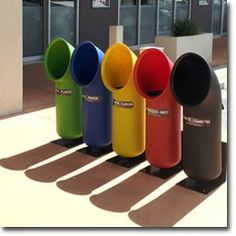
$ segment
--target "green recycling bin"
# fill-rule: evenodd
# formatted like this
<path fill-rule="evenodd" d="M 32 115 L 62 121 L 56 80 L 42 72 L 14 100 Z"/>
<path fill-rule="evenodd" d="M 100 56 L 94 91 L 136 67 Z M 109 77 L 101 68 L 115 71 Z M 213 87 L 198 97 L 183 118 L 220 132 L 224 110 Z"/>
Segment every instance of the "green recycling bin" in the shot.
<path fill-rule="evenodd" d="M 82 120 L 81 116 L 82 106 L 82 94 L 81 89 L 74 81 L 71 76 L 70 69 L 71 56 L 75 48 L 62 38 L 57 38 L 51 42 L 46 50 L 44 64 L 46 73 L 49 79 L 55 82 L 56 111 L 56 127 L 58 135 L 62 138 L 68 140 L 73 140 L 78 138 L 82 136 Z"/>

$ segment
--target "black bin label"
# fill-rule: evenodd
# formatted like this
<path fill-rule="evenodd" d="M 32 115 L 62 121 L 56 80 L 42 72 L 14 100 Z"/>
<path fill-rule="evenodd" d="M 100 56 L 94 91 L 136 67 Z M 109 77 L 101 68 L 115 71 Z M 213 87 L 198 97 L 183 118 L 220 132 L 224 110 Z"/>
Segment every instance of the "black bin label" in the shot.
<path fill-rule="evenodd" d="M 187 126 L 188 125 L 196 127 L 209 127 L 211 123 L 212 122 L 208 119 L 200 119 L 192 117 L 184 116 L 184 122 Z"/>

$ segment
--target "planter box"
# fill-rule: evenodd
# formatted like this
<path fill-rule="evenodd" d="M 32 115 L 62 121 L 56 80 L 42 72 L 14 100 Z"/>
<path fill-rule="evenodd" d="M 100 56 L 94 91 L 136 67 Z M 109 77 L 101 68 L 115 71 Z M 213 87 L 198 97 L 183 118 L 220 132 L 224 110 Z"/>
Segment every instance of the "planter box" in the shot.
<path fill-rule="evenodd" d="M 155 44 L 160 47 L 163 47 L 165 52 L 170 59 L 174 62 L 175 62 L 178 57 L 185 53 L 189 52 L 193 52 L 198 54 L 205 58 L 208 62 L 212 62 L 212 52 L 213 38 L 213 34 L 211 33 L 203 33 L 201 34 L 189 36 L 181 36 L 177 37 L 169 36 L 157 36 L 155 39 Z"/>

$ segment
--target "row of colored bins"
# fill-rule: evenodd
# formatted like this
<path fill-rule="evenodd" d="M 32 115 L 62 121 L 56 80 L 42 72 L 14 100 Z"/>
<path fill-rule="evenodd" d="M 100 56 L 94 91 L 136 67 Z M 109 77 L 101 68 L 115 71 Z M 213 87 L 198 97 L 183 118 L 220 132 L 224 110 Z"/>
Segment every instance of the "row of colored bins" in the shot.
<path fill-rule="evenodd" d="M 183 167 L 188 176 L 200 180 L 211 180 L 217 178 L 221 172 L 221 108 L 221 98 L 219 84 L 214 72 L 206 61 L 198 55 L 191 53 L 186 54 L 179 58 L 173 68 L 173 64 L 164 53 L 156 49 L 149 49 L 145 51 L 137 58 L 127 46 L 121 43 L 115 44 L 108 49 L 105 54 L 91 42 L 84 42 L 77 46 L 75 50 L 65 41 L 59 38 L 53 41 L 49 46 L 46 53 L 45 62 L 46 71 L 50 79 L 55 80 L 56 92 L 57 132 L 64 139 L 74 139 L 83 135 L 84 142 L 90 146 L 99 147 L 107 146 L 112 142 L 114 151 L 123 157 L 136 157 L 144 152 L 148 161 L 154 166 L 161 168 L 169 168 L 178 164 L 183 156 Z M 181 142 L 181 104 L 183 108 L 183 142 Z"/>

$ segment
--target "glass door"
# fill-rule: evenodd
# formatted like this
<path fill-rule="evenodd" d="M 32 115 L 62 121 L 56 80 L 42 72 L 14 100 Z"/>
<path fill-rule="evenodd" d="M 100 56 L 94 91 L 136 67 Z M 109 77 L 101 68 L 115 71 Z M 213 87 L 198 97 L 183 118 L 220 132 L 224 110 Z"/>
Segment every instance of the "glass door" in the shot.
<path fill-rule="evenodd" d="M 222 4 L 222 0 L 213 0 L 213 17 L 212 21 L 213 27 L 213 34 L 216 35 L 220 35 L 221 33 L 221 24 L 222 18 L 221 14 Z"/>
<path fill-rule="evenodd" d="M 52 40 L 57 37 L 62 37 L 75 46 L 77 42 L 76 35 L 76 26 L 77 18 L 76 9 L 77 3 L 76 5 L 76 0 L 49 0 L 49 41 L 53 41 Z"/>
<path fill-rule="evenodd" d="M 140 28 L 140 43 L 143 44 L 153 42 L 156 35 L 156 21 L 157 15 L 156 4 L 156 0 L 141 0 L 141 5 Z"/>
<path fill-rule="evenodd" d="M 224 0 L 223 7 L 223 19 L 222 28 L 222 32 L 223 34 L 227 33 L 227 0 Z"/>
<path fill-rule="evenodd" d="M 79 13 L 78 4 L 79 0 L 23 0 L 23 52 L 24 62 L 30 62 L 39 60 L 43 59 L 43 55 L 45 50 L 47 46 L 54 38 L 58 37 L 62 37 L 75 46 L 78 42 L 78 11 Z"/>
<path fill-rule="evenodd" d="M 159 30 L 158 35 L 170 35 L 171 33 L 171 29 L 173 18 L 173 0 L 159 0 L 159 8 L 158 6 L 159 12 Z"/>
<path fill-rule="evenodd" d="M 213 34 L 215 35 L 219 35 L 226 34 L 227 32 L 227 0 L 213 0 L 212 21 Z"/>
<path fill-rule="evenodd" d="M 44 38 L 43 27 L 44 23 L 43 16 L 43 0 L 23 0 L 23 53 L 24 61 L 31 60 L 39 59 L 43 57 L 42 56 L 44 48 Z"/>
<path fill-rule="evenodd" d="M 135 0 L 121 0 L 120 7 L 120 25 L 124 25 L 123 26 L 124 33 L 123 31 L 124 43 L 125 43 L 130 46 L 132 45 L 136 45 L 137 43 L 138 33 L 137 28 L 138 30 L 138 8 L 137 1 Z"/>

